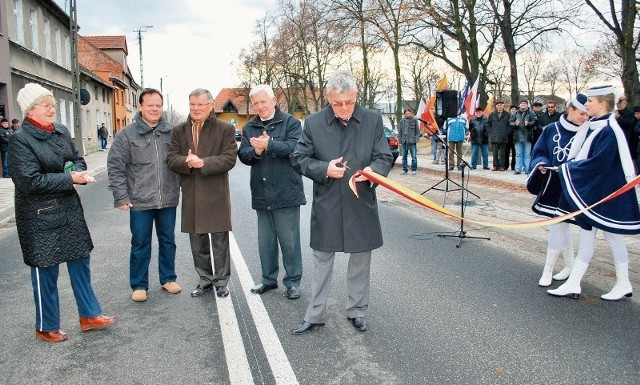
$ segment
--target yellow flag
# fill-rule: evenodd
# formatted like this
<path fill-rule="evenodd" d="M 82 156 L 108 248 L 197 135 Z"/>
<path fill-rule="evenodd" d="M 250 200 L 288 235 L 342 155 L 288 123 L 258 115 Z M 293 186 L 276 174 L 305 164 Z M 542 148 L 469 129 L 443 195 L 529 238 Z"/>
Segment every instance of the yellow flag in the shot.
<path fill-rule="evenodd" d="M 493 94 L 489 99 L 486 106 L 484 110 L 484 115 L 488 117 L 491 113 L 493 108 L 494 103 L 494 99 Z"/>
<path fill-rule="evenodd" d="M 436 88 L 436 91 L 440 91 L 444 90 L 448 88 L 448 81 L 447 83 L 446 73 L 438 84 Z"/>

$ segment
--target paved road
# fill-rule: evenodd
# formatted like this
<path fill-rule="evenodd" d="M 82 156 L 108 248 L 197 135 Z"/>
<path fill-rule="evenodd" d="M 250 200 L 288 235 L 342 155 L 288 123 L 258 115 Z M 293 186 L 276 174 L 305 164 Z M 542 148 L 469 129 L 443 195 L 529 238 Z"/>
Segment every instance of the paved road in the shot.
<path fill-rule="evenodd" d="M 598 295 L 608 290 L 612 278 L 594 268 L 587 276 L 580 301 L 550 297 L 537 284 L 542 264 L 539 245 L 504 234 L 474 228 L 471 235 L 491 236 L 491 241 L 465 240 L 458 250 L 455 239 L 438 238 L 436 234 L 456 231 L 457 224 L 406 204 L 381 191 L 380 209 L 386 245 L 374 254 L 371 304 L 368 315 L 371 331 L 358 334 L 344 317 L 346 258 L 337 258 L 327 325 L 305 336 L 292 336 L 287 331 L 301 320 L 307 304 L 310 281 L 310 249 L 303 247 L 305 274 L 302 284 L 303 296 L 294 302 L 285 298 L 284 287 L 260 297 L 248 293 L 247 285 L 260 278 L 255 231 L 255 214 L 250 208 L 247 168 L 239 164 L 232 173 L 234 237 L 237 241 L 230 298 L 217 301 L 211 293 L 194 300 L 187 294 L 197 282 L 185 233 L 178 235 L 177 274 L 185 292 L 172 296 L 162 292 L 156 277 L 156 260 L 151 267 L 149 301 L 138 305 L 129 299 L 128 274 L 128 215 L 112 208 L 105 172 L 97 175 L 99 183 L 79 188 L 96 247 L 92 255 L 93 282 L 106 314 L 117 314 L 119 321 L 112 329 L 81 334 L 66 273 L 61 268 L 60 291 L 63 329 L 70 334 L 70 341 L 52 346 L 33 339 L 33 303 L 28 270 L 21 261 L 17 237 L 11 223 L 0 231 L 0 255 L 3 265 L 0 282 L 0 318 L 5 326 L 0 368 L 0 383 L 17 384 L 45 383 L 66 384 L 107 383 L 134 384 L 177 383 L 181 384 L 274 383 L 337 384 L 626 384 L 637 382 L 640 374 L 639 325 L 640 308 L 636 299 L 612 303 L 599 300 Z M 303 245 L 307 246 L 310 204 L 302 209 Z"/>

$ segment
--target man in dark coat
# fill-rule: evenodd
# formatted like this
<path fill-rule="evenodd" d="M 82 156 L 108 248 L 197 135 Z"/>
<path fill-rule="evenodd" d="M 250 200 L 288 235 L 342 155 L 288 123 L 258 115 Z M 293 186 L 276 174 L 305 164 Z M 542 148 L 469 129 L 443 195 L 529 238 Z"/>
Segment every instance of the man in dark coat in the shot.
<path fill-rule="evenodd" d="M 495 110 L 490 115 L 488 119 L 487 126 L 489 138 L 492 145 L 493 165 L 493 171 L 503 171 L 507 169 L 509 165 L 507 155 L 507 147 L 509 139 L 511 135 L 511 129 L 509 126 L 509 121 L 510 115 L 504 109 L 504 101 L 498 101 L 495 106 Z"/>
<path fill-rule="evenodd" d="M 370 275 L 371 251 L 382 246 L 383 242 L 377 206 L 375 186 L 362 175 L 355 178 L 359 199 L 353 194 L 348 185 L 349 178 L 358 170 L 372 171 L 385 176 L 390 170 L 393 158 L 383 131 L 382 117 L 377 113 L 363 108 L 356 104 L 357 90 L 355 77 L 347 71 L 339 70 L 329 77 L 324 94 L 330 105 L 306 119 L 302 136 L 291 156 L 292 166 L 314 182 L 314 189 L 311 219 L 311 236 L 310 245 L 313 250 L 313 262 L 314 270 L 311 299 L 302 324 L 292 330 L 292 334 L 301 334 L 310 331 L 316 326 L 323 326 L 326 318 L 326 303 L 332 275 L 335 252 L 350 253 L 347 274 L 348 301 L 346 309 L 347 317 L 358 331 L 366 331 L 367 327 L 364 316 L 368 306 Z"/>
<path fill-rule="evenodd" d="M 482 158 L 483 169 L 488 170 L 488 144 L 489 140 L 488 136 L 487 123 L 488 119 L 484 114 L 484 108 L 478 107 L 475 112 L 475 116 L 469 121 L 470 130 L 470 142 L 472 146 L 471 165 L 471 169 L 476 169 L 478 164 L 478 159 L 479 151 L 481 152 Z"/>
<path fill-rule="evenodd" d="M 8 158 L 9 158 L 9 141 L 10 137 L 13 133 L 12 129 L 9 126 L 9 120 L 3 117 L 0 121 L 0 150 L 2 161 L 2 177 L 10 177 Z"/>
<path fill-rule="evenodd" d="M 542 113 L 538 115 L 538 124 L 541 130 L 541 131 L 551 123 L 559 122 L 561 114 L 556 111 L 556 106 L 555 102 L 548 102 L 546 112 L 542 112 Z M 535 141 L 534 144 L 535 146 Z"/>
<path fill-rule="evenodd" d="M 257 295 L 277 288 L 279 257 L 278 248 L 282 250 L 283 265 L 286 273 L 283 279 L 288 299 L 296 299 L 300 297 L 299 287 L 302 276 L 302 265 L 300 235 L 300 205 L 306 204 L 306 200 L 301 175 L 292 167 L 289 157 L 301 135 L 301 123 L 293 116 L 283 112 L 277 106 L 276 98 L 272 88 L 267 85 L 258 85 L 251 89 L 249 96 L 257 116 L 244 126 L 238 157 L 242 163 L 251 166 L 251 178 L 252 208 L 256 210 L 258 221 L 258 242 L 262 273 L 262 282 L 250 290 Z"/>
<path fill-rule="evenodd" d="M 172 130 L 171 144 L 167 158 L 170 169 L 179 174 L 182 193 L 181 224 L 181 231 L 189 234 L 195 268 L 200 277 L 199 283 L 191 293 L 191 297 L 199 297 L 215 286 L 217 297 L 226 297 L 229 293 L 227 286 L 231 270 L 230 264 L 229 231 L 231 231 L 231 210 L 228 171 L 234 167 L 236 159 L 235 129 L 229 124 L 217 119 L 213 110 L 213 98 L 210 92 L 204 89 L 195 89 L 189 96 L 190 113 L 186 122 L 178 125 Z"/>

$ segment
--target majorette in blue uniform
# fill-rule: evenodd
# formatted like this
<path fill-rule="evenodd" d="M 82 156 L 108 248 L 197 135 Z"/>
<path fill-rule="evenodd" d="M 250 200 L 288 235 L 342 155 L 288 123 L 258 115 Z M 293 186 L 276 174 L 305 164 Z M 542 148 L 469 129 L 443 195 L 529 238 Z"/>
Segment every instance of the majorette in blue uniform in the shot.
<path fill-rule="evenodd" d="M 612 113 L 615 97 L 611 86 L 589 88 L 587 92 L 588 98 L 587 107 L 589 114 L 594 117 L 588 122 L 588 129 L 575 134 L 569 155 L 569 161 L 560 166 L 559 174 L 563 192 L 557 208 L 561 213 L 579 210 L 598 202 L 623 186 L 635 177 L 634 165 L 629 152 L 625 136 Z M 578 298 L 581 292 L 580 282 L 588 267 L 594 251 L 597 229 L 601 230 L 610 247 L 616 272 L 616 283 L 610 292 L 600 296 L 606 300 L 618 300 L 632 295 L 632 288 L 628 275 L 628 253 L 624 240 L 624 234 L 640 234 L 640 210 L 637 200 L 635 190 L 631 190 L 607 202 L 586 211 L 575 218 L 576 222 L 580 227 L 580 240 L 578 252 L 569 277 L 565 283 L 556 289 L 547 291 L 552 295 Z"/>
<path fill-rule="evenodd" d="M 554 217 L 558 215 L 558 203 L 562 194 L 562 188 L 558 172 L 539 168 L 544 167 L 558 167 L 569 159 L 570 148 L 574 137 L 578 131 L 587 129 L 586 121 L 588 117 L 585 105 L 587 99 L 586 95 L 579 94 L 567 102 L 567 109 L 558 122 L 552 123 L 545 127 L 532 152 L 527 185 L 528 191 L 537 195 L 532 208 L 534 212 L 545 216 Z M 546 260 L 542 275 L 538 283 L 539 286 L 551 286 L 552 280 L 563 280 L 568 278 L 574 260 L 573 241 L 569 221 L 550 225 Z M 553 271 L 556 261 L 561 254 L 566 266 L 557 274 L 553 276 Z"/>
<path fill-rule="evenodd" d="M 596 119 L 591 119 L 588 123 L 588 130 L 576 135 L 573 142 L 576 154 L 572 151 L 570 155 L 571 161 L 561 165 L 559 171 L 563 193 L 558 205 L 562 213 L 579 210 L 599 201 L 620 188 L 635 177 L 635 171 L 624 134 L 611 113 Z M 581 228 L 589 230 L 593 227 L 617 234 L 640 234 L 640 212 L 634 188 L 618 197 L 589 210 L 574 219 Z"/>

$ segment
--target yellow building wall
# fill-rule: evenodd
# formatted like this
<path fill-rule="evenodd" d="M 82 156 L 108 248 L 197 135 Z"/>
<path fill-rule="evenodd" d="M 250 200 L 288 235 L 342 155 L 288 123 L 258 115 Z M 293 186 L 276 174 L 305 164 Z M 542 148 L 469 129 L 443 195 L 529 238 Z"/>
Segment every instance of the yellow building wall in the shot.
<path fill-rule="evenodd" d="M 221 120 L 230 124 L 234 125 L 237 130 L 242 130 L 242 127 L 254 116 L 248 116 L 250 117 L 238 115 L 237 113 L 223 112 L 225 113 L 218 113 L 217 118 Z"/>

